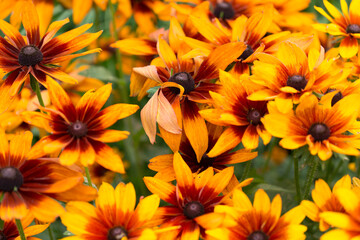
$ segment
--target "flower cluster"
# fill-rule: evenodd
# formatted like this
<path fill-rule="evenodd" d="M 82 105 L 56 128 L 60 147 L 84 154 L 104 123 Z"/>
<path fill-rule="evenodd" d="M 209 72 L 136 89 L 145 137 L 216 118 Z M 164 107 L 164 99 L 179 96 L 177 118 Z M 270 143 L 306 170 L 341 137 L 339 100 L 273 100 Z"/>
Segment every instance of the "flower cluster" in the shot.
<path fill-rule="evenodd" d="M 360 0 L 342 0 L 334 5 L 325 0 L 189 0 L 182 2 L 163 0 L 71 0 L 46 1 L 40 0 L 2 0 L 0 4 L 0 158 L 0 239 L 128 240 L 238 239 L 245 240 L 360 239 L 360 113 L 360 12 Z"/>

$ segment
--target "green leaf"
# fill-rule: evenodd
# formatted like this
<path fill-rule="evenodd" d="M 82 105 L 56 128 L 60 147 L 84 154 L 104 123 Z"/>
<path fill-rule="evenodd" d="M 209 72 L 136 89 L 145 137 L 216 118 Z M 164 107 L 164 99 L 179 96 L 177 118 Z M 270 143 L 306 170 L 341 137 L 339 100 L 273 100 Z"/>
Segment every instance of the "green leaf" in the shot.
<path fill-rule="evenodd" d="M 149 97 L 151 98 L 156 92 L 160 87 L 161 86 L 156 86 L 154 87 L 153 87 L 148 90 L 147 91 Z"/>
<path fill-rule="evenodd" d="M 104 67 L 100 66 L 91 66 L 90 68 L 79 73 L 81 75 L 87 77 L 95 78 L 100 80 L 103 81 L 110 81 L 114 82 L 118 80 L 111 72 Z"/>

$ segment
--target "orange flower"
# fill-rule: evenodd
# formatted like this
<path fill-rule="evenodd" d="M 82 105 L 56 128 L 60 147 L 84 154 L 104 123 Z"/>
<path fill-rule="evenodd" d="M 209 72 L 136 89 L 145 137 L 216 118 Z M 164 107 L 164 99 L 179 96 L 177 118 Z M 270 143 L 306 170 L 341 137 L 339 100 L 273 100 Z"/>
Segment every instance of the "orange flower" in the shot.
<path fill-rule="evenodd" d="M 149 138 L 151 143 L 155 143 L 156 129 L 156 122 L 158 122 L 161 135 L 171 148 L 177 151 L 181 138 L 180 134 L 183 126 L 184 131 L 196 153 L 199 162 L 207 147 L 206 125 L 204 120 L 198 113 L 199 108 L 197 103 L 207 103 L 211 101 L 209 91 L 217 92 L 221 86 L 210 81 L 218 78 L 218 69 L 224 69 L 245 50 L 246 46 L 242 43 L 229 43 L 217 48 L 206 58 L 200 63 L 198 58 L 193 58 L 185 57 L 185 53 L 181 47 L 176 56 L 172 48 L 171 48 L 164 39 L 159 38 L 157 47 L 159 55 L 165 67 L 152 65 L 140 68 L 134 68 L 131 81 L 132 89 L 132 94 L 136 93 L 140 93 L 142 85 L 149 79 L 160 87 L 141 111 L 141 118 L 144 129 Z"/>
<path fill-rule="evenodd" d="M 80 239 L 85 240 L 94 239 L 103 240 L 107 239 L 114 240 L 134 240 L 139 239 L 156 240 L 156 236 L 151 227 L 155 227 L 152 219 L 158 207 L 160 200 L 157 195 L 152 195 L 141 199 L 135 209 L 136 199 L 136 195 L 134 187 L 131 183 L 126 184 L 122 183 L 118 184 L 115 190 L 109 183 L 103 183 L 100 187 L 96 202 L 96 206 L 86 202 L 69 202 L 66 207 L 67 211 L 61 216 L 61 220 L 68 230 L 76 235 L 71 237 L 63 238 L 64 239 Z"/>
<path fill-rule="evenodd" d="M 69 196 L 69 191 L 78 194 L 70 196 L 74 199 L 85 200 L 93 200 L 96 194 L 96 190 L 82 184 L 83 180 L 82 174 L 69 169 L 52 160 L 42 160 L 35 157 L 31 148 L 32 137 L 32 133 L 28 131 L 21 134 L 15 135 L 9 144 L 3 131 L 0 131 L 0 199 L 2 199 L 0 203 L 0 213 L 1 219 L 8 221 L 14 219 L 22 219 L 30 213 L 37 219 L 44 222 L 51 222 L 64 211 L 63 206 L 51 197 L 62 200 Z"/>
<path fill-rule="evenodd" d="M 240 79 L 237 79 L 229 73 L 220 70 L 220 81 L 223 87 L 219 93 L 209 92 L 214 101 L 214 109 L 208 109 L 200 111 L 200 114 L 208 121 L 217 125 L 230 126 L 221 135 L 215 145 L 208 154 L 209 157 L 213 157 L 232 149 L 242 142 L 245 148 L 253 149 L 258 147 L 259 140 L 259 135 L 263 140 L 264 144 L 269 143 L 271 136 L 265 129 L 261 121 L 261 120 L 268 111 L 266 101 L 251 101 L 246 98 L 256 89 L 256 85 L 252 84 L 248 79 L 249 75 L 243 74 Z"/>
<path fill-rule="evenodd" d="M 146 185 L 151 192 L 159 195 L 161 199 L 171 204 L 170 206 L 160 207 L 157 214 L 159 218 L 163 220 L 161 228 L 165 228 L 173 226 L 181 226 L 177 229 L 159 236 L 159 240 L 164 239 L 199 239 L 200 234 L 205 238 L 203 225 L 208 225 L 209 222 L 213 223 L 223 220 L 223 215 L 213 213 L 214 206 L 225 203 L 229 201 L 229 195 L 218 196 L 227 186 L 233 175 L 233 167 L 227 168 L 214 175 L 212 166 L 201 173 L 194 176 L 191 170 L 182 158 L 179 153 L 174 153 L 174 168 L 177 182 L 176 186 L 156 178 L 150 177 L 145 177 L 144 180 Z M 249 184 L 252 180 L 245 180 L 240 186 L 244 186 Z"/>
<path fill-rule="evenodd" d="M 215 228 L 209 224 L 211 229 L 206 231 L 207 235 L 215 239 L 228 240 L 238 239 L 245 240 L 280 240 L 284 239 L 291 240 L 305 240 L 306 238 L 304 233 L 308 228 L 300 223 L 304 220 L 305 216 L 300 206 L 295 207 L 283 215 L 281 217 L 282 207 L 282 201 L 280 196 L 278 193 L 271 202 L 264 190 L 260 189 L 256 191 L 253 204 L 243 191 L 236 189 L 233 195 L 233 206 L 215 206 L 215 213 L 224 213 L 228 216 L 219 228 Z"/>
<path fill-rule="evenodd" d="M 320 214 L 327 211 L 338 212 L 345 212 L 343 207 L 334 193 L 335 193 L 337 189 L 341 188 L 352 189 L 351 179 L 349 175 L 346 175 L 336 182 L 334 186 L 332 192 L 328 185 L 324 180 L 318 179 L 315 183 L 315 188 L 312 192 L 312 196 L 314 203 L 308 200 L 304 200 L 300 203 L 303 208 L 305 213 L 311 220 L 316 222 L 320 222 L 319 229 L 320 227 L 320 231 L 326 231 L 330 227 L 324 220 L 320 218 Z"/>
<path fill-rule="evenodd" d="M 284 113 L 279 111 L 280 108 L 284 108 L 281 103 L 275 103 L 280 99 L 276 99 L 268 104 L 269 114 L 264 117 L 262 121 L 267 129 L 273 136 L 281 138 L 280 145 L 287 149 L 296 149 L 308 144 L 311 155 L 318 155 L 321 160 L 328 160 L 332 155 L 332 151 L 348 155 L 359 155 L 358 149 L 360 145 L 359 136 L 346 134 L 346 132 L 357 128 L 356 119 L 359 107 L 358 102 L 359 95 L 353 95 L 345 97 L 332 107 L 330 103 L 325 105 L 321 102 L 313 95 L 306 96 L 301 99 L 300 103 L 293 112 L 292 108 L 289 112 Z M 331 94 L 335 95 L 336 91 Z"/>
<path fill-rule="evenodd" d="M 331 22 L 330 24 L 314 24 L 314 28 L 320 31 L 329 33 L 331 35 L 344 37 L 341 41 L 339 50 L 340 54 L 343 58 L 350 58 L 356 55 L 358 51 L 358 40 L 360 37 L 360 16 L 358 11 L 360 6 L 360 0 L 352 0 L 349 9 L 346 0 L 340 0 L 342 13 L 335 7 L 326 0 L 322 0 L 326 8 L 331 15 L 331 16 L 326 13 L 323 9 L 315 6 L 314 8 Z"/>
<path fill-rule="evenodd" d="M 360 206 L 360 188 L 356 187 L 351 189 L 347 188 L 338 188 L 334 193 L 337 198 L 344 209 L 344 212 L 327 211 L 320 214 L 320 218 L 335 229 L 333 229 L 323 234 L 320 239 L 323 240 L 335 240 L 339 239 L 346 240 L 355 240 L 360 238 L 360 216 L 359 212 Z"/>
<path fill-rule="evenodd" d="M 38 234 L 44 231 L 49 225 L 47 224 L 41 224 L 28 226 L 32 223 L 33 217 L 30 216 L 32 215 L 28 215 L 21 220 L 22 227 L 24 228 L 24 235 L 30 240 L 41 240 L 40 238 L 32 237 L 33 236 Z M 16 225 L 15 221 L 5 221 L 0 229 L 0 239 L 3 240 L 11 240 L 20 239 L 19 233 Z"/>
<path fill-rule="evenodd" d="M 26 39 L 21 35 L 18 30 L 8 23 L 0 19 L 0 28 L 7 38 L 0 37 L 0 69 L 9 74 L 0 88 L 0 112 L 4 111 L 8 105 L 8 103 L 18 92 L 21 86 L 28 76 L 30 74 L 35 77 L 37 81 L 46 86 L 46 75 L 65 82 L 75 83 L 78 81 L 52 65 L 77 57 L 100 51 L 100 49 L 96 49 L 75 54 L 73 53 L 87 46 L 101 34 L 102 32 L 82 34 L 93 25 L 87 24 L 53 38 L 57 31 L 65 24 L 70 21 L 67 19 L 52 23 L 43 38 L 40 38 L 39 27 L 39 19 L 36 11 L 31 1 L 24 1 L 23 7 L 29 9 L 23 13 L 22 23 L 26 31 Z"/>
<path fill-rule="evenodd" d="M 283 107 L 291 110 L 293 103 L 298 104 L 301 96 L 310 94 L 314 91 L 319 92 L 325 87 L 343 80 L 347 77 L 340 68 L 336 67 L 334 63 L 334 59 L 324 59 L 324 48 L 319 51 L 316 49 L 311 49 L 308 55 L 299 47 L 293 43 L 289 42 L 283 42 L 280 46 L 274 57 L 263 53 L 258 54 L 259 61 L 254 61 L 253 74 L 250 80 L 264 87 L 250 95 L 249 99 L 254 101 L 265 100 L 270 100 L 276 98 L 280 98 L 284 104 Z"/>
<path fill-rule="evenodd" d="M 115 130 L 106 130 L 106 128 L 112 125 L 119 119 L 125 118 L 138 110 L 139 106 L 128 104 L 115 104 L 100 111 L 110 95 L 112 89 L 111 84 L 107 84 L 96 91 L 92 90 L 86 92 L 75 107 L 66 93 L 56 81 L 48 79 L 49 89 L 49 96 L 55 109 L 46 108 L 42 109 L 50 114 L 46 114 L 37 112 L 23 112 L 24 121 L 52 133 L 52 135 L 44 137 L 33 147 L 34 152 L 37 156 L 41 156 L 64 149 L 60 155 L 60 163 L 67 165 L 75 164 L 79 159 L 81 164 L 85 166 L 92 165 L 94 161 L 106 168 L 116 172 L 124 173 L 125 171 L 121 158 L 105 143 L 110 142 L 116 142 L 127 138 L 130 132 Z"/>

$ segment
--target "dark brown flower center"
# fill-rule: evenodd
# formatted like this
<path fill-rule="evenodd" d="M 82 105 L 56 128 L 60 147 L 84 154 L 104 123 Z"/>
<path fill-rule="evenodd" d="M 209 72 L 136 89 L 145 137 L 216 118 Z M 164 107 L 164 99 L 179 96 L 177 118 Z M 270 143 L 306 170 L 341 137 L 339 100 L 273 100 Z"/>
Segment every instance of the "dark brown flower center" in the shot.
<path fill-rule="evenodd" d="M 208 168 L 213 166 L 214 160 L 216 158 L 212 158 L 208 157 L 207 153 L 206 155 L 205 153 L 200 161 L 199 165 L 201 166 L 198 166 L 202 169 L 200 170 L 203 171 L 207 169 Z"/>
<path fill-rule="evenodd" d="M 246 59 L 251 55 L 255 52 L 254 51 L 250 45 L 247 45 L 247 47 L 244 52 L 240 55 L 241 56 L 237 58 L 242 61 Z"/>
<path fill-rule="evenodd" d="M 337 102 L 343 98 L 343 96 L 341 92 L 339 91 L 338 93 L 334 95 L 331 102 L 331 106 L 334 106 Z M 336 89 L 329 88 L 325 93 L 325 94 L 336 91 Z"/>
<path fill-rule="evenodd" d="M 69 133 L 74 137 L 80 138 L 86 136 L 88 129 L 86 124 L 78 120 L 77 121 L 71 124 L 68 128 Z"/>
<path fill-rule="evenodd" d="M 269 238 L 269 236 L 263 232 L 261 231 L 256 231 L 252 233 L 247 237 L 247 240 L 268 240 Z"/>
<path fill-rule="evenodd" d="M 119 240 L 125 237 L 127 237 L 127 233 L 126 232 L 123 228 L 118 226 L 119 227 L 114 227 L 112 228 L 108 231 L 107 240 Z"/>
<path fill-rule="evenodd" d="M 14 167 L 6 167 L 0 169 L 0 191 L 9 192 L 16 190 L 14 189 L 19 189 L 22 185 L 24 180 L 22 175 L 20 171 L 16 168 Z"/>
<path fill-rule="evenodd" d="M 43 55 L 39 48 L 33 45 L 28 45 L 23 47 L 22 48 L 18 56 L 18 60 L 21 66 L 33 66 L 39 63 L 43 60 Z"/>
<path fill-rule="evenodd" d="M 330 136 L 330 131 L 329 127 L 322 123 L 315 123 L 309 128 L 308 133 L 309 134 L 313 137 L 315 141 L 322 141 L 328 139 Z"/>
<path fill-rule="evenodd" d="M 188 202 L 185 206 L 183 210 L 184 215 L 189 219 L 193 219 L 204 214 L 205 212 L 204 206 L 199 202 L 197 201 L 191 201 L 193 202 Z"/>
<path fill-rule="evenodd" d="M 214 10 L 214 14 L 217 18 L 226 19 L 230 19 L 234 18 L 235 14 L 235 12 L 232 6 L 229 2 L 221 2 L 217 4 Z"/>
<path fill-rule="evenodd" d="M 168 81 L 170 82 L 174 82 L 180 85 L 184 88 L 184 94 L 188 94 L 189 93 L 195 89 L 195 82 L 191 75 L 189 73 L 185 72 L 178 72 L 180 73 L 176 73 L 170 77 Z M 179 88 L 171 87 L 169 89 L 175 94 L 179 94 L 180 92 Z"/>
<path fill-rule="evenodd" d="M 294 75 L 290 77 L 289 76 L 287 82 L 287 86 L 293 87 L 294 88 L 299 91 L 303 90 L 307 84 L 307 81 L 305 77 L 300 75 Z"/>
<path fill-rule="evenodd" d="M 360 25 L 356 24 L 349 24 L 346 29 L 346 31 L 348 34 L 351 33 L 360 33 Z"/>
<path fill-rule="evenodd" d="M 257 110 L 255 109 L 251 109 L 248 113 L 247 118 L 249 122 L 253 125 L 258 125 L 261 121 L 261 117 L 262 117 L 261 113 Z"/>
<path fill-rule="evenodd" d="M 7 239 L 4 233 L 0 230 L 0 240 L 7 240 Z"/>

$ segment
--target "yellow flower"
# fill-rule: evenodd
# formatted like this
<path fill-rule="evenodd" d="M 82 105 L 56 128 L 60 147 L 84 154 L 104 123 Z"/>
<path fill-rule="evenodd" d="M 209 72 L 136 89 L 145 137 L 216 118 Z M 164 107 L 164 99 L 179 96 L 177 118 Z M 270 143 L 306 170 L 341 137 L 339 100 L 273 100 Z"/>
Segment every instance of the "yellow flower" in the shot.
<path fill-rule="evenodd" d="M 315 6 L 316 10 L 325 17 L 332 23 L 328 24 L 314 24 L 314 28 L 320 31 L 329 33 L 331 35 L 344 37 L 341 41 L 339 50 L 340 54 L 343 58 L 350 58 L 356 55 L 358 51 L 358 40 L 360 37 L 360 16 L 359 12 L 360 4 L 360 0 L 352 0 L 349 9 L 346 0 L 340 0 L 342 13 L 334 6 L 327 1 L 328 0 L 323 0 L 323 2 L 330 15 L 329 15 L 321 8 Z"/>
<path fill-rule="evenodd" d="M 321 236 L 320 240 L 339 240 L 337 239 L 346 240 L 354 240 L 360 238 L 360 188 L 356 187 L 352 189 L 346 188 L 341 188 L 337 189 L 334 193 L 344 209 L 344 212 L 327 211 L 320 214 L 320 217 L 324 222 L 336 228 Z"/>
<path fill-rule="evenodd" d="M 330 103 L 326 104 L 322 103 L 313 95 L 306 96 L 301 99 L 300 103 L 295 110 L 290 110 L 287 112 L 280 112 L 281 106 L 283 111 L 282 103 L 276 99 L 268 104 L 269 114 L 265 116 L 262 120 L 266 128 L 273 136 L 281 138 L 280 145 L 287 149 L 296 149 L 305 145 L 309 146 L 310 153 L 313 155 L 318 155 L 321 160 L 328 160 L 332 155 L 332 151 L 349 155 L 359 155 L 359 135 L 347 135 L 346 132 L 357 128 L 357 124 L 356 119 L 359 106 L 358 101 L 359 95 L 353 95 L 345 97 L 337 102 L 332 108 Z M 336 92 L 331 93 L 335 96 Z"/>
<path fill-rule="evenodd" d="M 337 189 L 342 188 L 351 189 L 352 185 L 351 184 L 351 179 L 349 175 L 346 175 L 336 182 L 333 188 L 333 191 L 331 191 L 327 183 L 322 179 L 318 179 L 315 183 L 315 188 L 312 192 L 312 198 L 314 202 L 307 200 L 303 200 L 301 203 L 307 217 L 316 222 L 320 222 L 319 227 L 320 231 L 326 231 L 330 226 L 319 216 L 323 212 L 329 211 L 336 212 L 344 212 L 344 208 L 343 208 L 335 194 Z"/>
<path fill-rule="evenodd" d="M 152 240 L 156 240 L 156 235 L 150 228 L 154 226 L 152 219 L 160 203 L 160 198 L 156 195 L 151 195 L 140 200 L 135 209 L 136 199 L 136 195 L 134 187 L 131 183 L 126 184 L 122 183 L 118 184 L 115 190 L 109 183 L 103 183 L 100 187 L 96 201 L 96 206 L 91 205 L 90 203 L 73 201 L 68 203 L 66 207 L 67 212 L 61 215 L 62 222 L 70 232 L 74 233 L 77 236 L 65 238 L 69 240 L 73 239 L 84 240 L 92 239 L 135 240 L 135 239 Z"/>
<path fill-rule="evenodd" d="M 306 238 L 304 233 L 307 229 L 307 227 L 300 224 L 305 217 L 301 207 L 297 206 L 281 216 L 282 202 L 281 198 L 279 194 L 275 196 L 272 203 L 264 190 L 260 189 L 255 193 L 254 203 L 253 204 L 242 190 L 236 189 L 233 196 L 233 206 L 215 206 L 215 213 L 219 214 L 224 213 L 228 216 L 219 228 L 210 229 L 206 231 L 206 234 L 216 239 L 223 240 L 243 239 L 252 240 L 263 240 L 267 239 L 276 240 L 284 239 L 291 240 L 301 240 Z"/>

